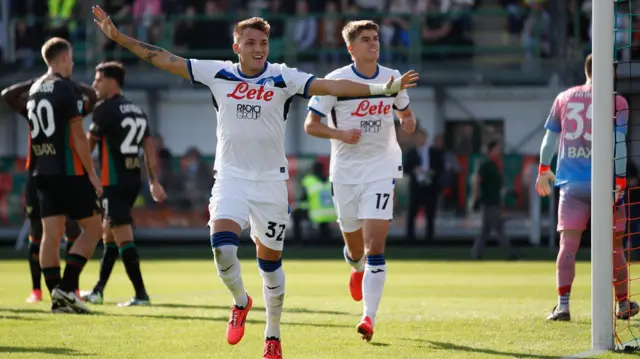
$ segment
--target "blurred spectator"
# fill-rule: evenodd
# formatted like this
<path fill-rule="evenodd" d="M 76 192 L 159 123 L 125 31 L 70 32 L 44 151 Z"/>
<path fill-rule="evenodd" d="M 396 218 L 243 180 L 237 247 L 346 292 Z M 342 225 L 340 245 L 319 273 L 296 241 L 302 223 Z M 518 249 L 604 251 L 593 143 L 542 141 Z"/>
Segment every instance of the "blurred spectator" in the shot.
<path fill-rule="evenodd" d="M 446 208 L 455 210 L 456 215 L 464 215 L 464 208 L 460 208 L 458 199 L 459 193 L 458 179 L 460 175 L 461 169 L 460 163 L 455 155 L 445 147 L 445 140 L 444 135 L 440 134 L 435 136 L 432 147 L 441 151 L 444 161 L 444 167 L 440 181 L 440 186 L 446 193 L 446 200 L 445 204 Z"/>
<path fill-rule="evenodd" d="M 76 32 L 78 25 L 73 17 L 76 4 L 76 0 L 49 0 L 49 23 L 50 31 L 49 35 L 52 37 L 59 37 L 71 40 L 71 34 Z"/>
<path fill-rule="evenodd" d="M 230 24 L 226 19 L 219 18 L 223 15 L 222 9 L 219 5 L 218 1 L 209 0 L 204 3 L 204 10 L 205 20 L 198 21 L 196 27 L 198 30 L 193 45 L 193 49 L 200 50 L 212 50 L 216 51 L 229 49 L 232 43 L 232 36 Z M 227 59 L 219 53 L 215 58 L 223 59 Z M 211 36 L 213 30 L 217 36 Z"/>
<path fill-rule="evenodd" d="M 196 7 L 187 7 L 184 17 L 178 24 L 174 33 L 174 40 L 175 50 L 180 53 L 186 53 L 190 49 L 195 47 L 195 41 L 198 36 L 198 31 L 196 19 Z"/>
<path fill-rule="evenodd" d="M 162 14 L 162 7 L 161 0 L 134 0 L 132 11 L 133 17 L 136 24 L 137 32 L 136 30 L 138 40 L 146 42 L 155 42 L 151 35 L 151 29 L 159 20 L 160 15 Z"/>
<path fill-rule="evenodd" d="M 525 66 L 532 66 L 531 60 L 540 57 L 548 57 L 550 54 L 550 25 L 551 19 L 549 14 L 544 7 L 545 0 L 527 0 L 531 8 L 530 12 L 525 21 L 522 36 L 522 43 L 525 53 Z"/>
<path fill-rule="evenodd" d="M 583 44 L 589 40 L 590 19 L 586 15 L 579 7 L 579 0 L 570 0 L 568 3 L 567 36 L 568 42 L 568 52 L 567 57 L 571 59 L 581 59 L 585 57 L 586 49 L 583 49 Z"/>
<path fill-rule="evenodd" d="M 318 34 L 318 20 L 314 17 L 309 15 L 309 5 L 307 0 L 297 0 L 295 27 L 295 41 L 297 50 L 302 51 L 309 49 L 315 45 Z M 303 55 L 301 59 L 308 59 L 308 57 Z"/>
<path fill-rule="evenodd" d="M 334 223 L 337 219 L 332 198 L 332 190 L 331 183 L 328 179 L 325 166 L 321 161 L 316 161 L 307 175 L 302 178 L 302 194 L 296 215 L 297 222 L 306 217 L 318 230 L 317 235 L 322 241 L 331 238 L 331 223 Z M 297 229 L 299 236 L 301 231 Z"/>
<path fill-rule="evenodd" d="M 324 16 L 321 21 L 320 28 L 320 39 L 322 47 L 321 61 L 324 63 L 330 63 L 337 64 L 339 61 L 339 50 L 342 44 L 340 30 L 340 20 L 338 12 L 338 7 L 336 1 L 328 1 L 326 4 Z"/>
<path fill-rule="evenodd" d="M 390 16 L 382 20 L 380 31 L 380 41 L 383 49 L 382 53 L 383 61 L 404 60 L 404 57 L 400 56 L 401 52 L 391 50 L 397 47 L 409 47 L 409 41 L 410 18 L 412 11 L 412 4 L 410 0 L 391 0 L 388 9 Z"/>
<path fill-rule="evenodd" d="M 15 55 L 20 66 L 25 69 L 33 67 L 35 63 L 36 53 L 36 49 L 38 45 L 38 40 L 34 32 L 34 27 L 28 27 L 27 22 L 21 20 L 16 22 L 15 33 Z"/>
<path fill-rule="evenodd" d="M 472 46 L 473 42 L 468 36 L 458 22 L 447 12 L 441 12 L 440 0 L 429 0 L 427 6 L 426 17 L 422 35 L 423 41 L 426 48 L 426 58 L 431 59 L 450 59 L 454 57 L 468 57 L 472 55 L 473 51 Z M 453 45 L 458 48 L 451 52 L 450 49 L 442 50 L 437 48 L 443 45 L 449 47 Z"/>
<path fill-rule="evenodd" d="M 186 208 L 193 210 L 197 210 L 205 207 L 209 199 L 209 194 L 214 181 L 211 167 L 204 161 L 200 152 L 197 148 L 193 147 L 187 150 L 181 162 L 181 171 L 178 177 L 182 188 L 181 192 L 184 196 Z"/>
<path fill-rule="evenodd" d="M 369 12 L 380 13 L 384 11 L 385 0 L 352 0 L 352 4 L 357 6 L 361 12 Z"/>
<path fill-rule="evenodd" d="M 428 137 L 426 131 L 418 128 L 415 133 L 415 147 L 407 153 L 405 165 L 405 172 L 409 174 L 410 178 L 410 196 L 409 211 L 407 217 L 407 226 L 406 235 L 408 239 L 415 240 L 415 221 L 419 211 L 423 208 L 426 219 L 425 239 L 428 243 L 433 241 L 436 212 L 439 194 L 441 189 L 440 185 L 442 176 L 444 169 L 444 155 L 441 149 L 429 146 L 427 141 Z"/>
<path fill-rule="evenodd" d="M 524 25 L 524 21 L 526 17 L 527 11 L 526 6 L 525 8 L 520 0 L 501 0 L 501 3 L 507 12 L 507 32 L 510 37 L 519 37 L 522 31 Z"/>
<path fill-rule="evenodd" d="M 113 20 L 117 24 L 120 31 L 127 35 L 133 35 L 133 30 L 132 7 L 134 0 L 103 0 L 103 9 L 109 14 Z M 110 40 L 105 36 L 98 36 L 102 48 L 105 53 L 106 59 L 110 59 L 119 60 L 126 64 L 135 64 L 139 62 L 138 58 L 124 51 L 123 51 L 121 47 L 114 42 Z"/>

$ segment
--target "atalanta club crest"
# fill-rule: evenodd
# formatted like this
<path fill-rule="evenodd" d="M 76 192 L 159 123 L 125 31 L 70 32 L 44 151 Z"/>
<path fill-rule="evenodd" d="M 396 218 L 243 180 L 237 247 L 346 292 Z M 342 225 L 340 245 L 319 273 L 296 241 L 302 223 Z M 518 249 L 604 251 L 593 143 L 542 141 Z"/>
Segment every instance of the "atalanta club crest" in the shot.
<path fill-rule="evenodd" d="M 271 78 L 266 78 L 263 84 L 266 87 L 274 87 L 275 83 L 273 79 Z"/>

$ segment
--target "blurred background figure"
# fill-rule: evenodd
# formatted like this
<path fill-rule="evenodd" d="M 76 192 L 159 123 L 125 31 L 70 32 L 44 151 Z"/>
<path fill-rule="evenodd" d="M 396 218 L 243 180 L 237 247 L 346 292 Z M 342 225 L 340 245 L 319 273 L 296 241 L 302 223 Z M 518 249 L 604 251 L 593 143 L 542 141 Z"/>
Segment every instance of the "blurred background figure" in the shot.
<path fill-rule="evenodd" d="M 482 161 L 473 179 L 473 185 L 471 201 L 470 203 L 474 211 L 480 209 L 482 213 L 482 219 L 481 230 L 479 235 L 474 242 L 472 249 L 472 258 L 477 259 L 482 259 L 486 243 L 494 230 L 499 243 L 505 254 L 508 259 L 516 259 L 512 252 L 509 238 L 505 235 L 502 208 L 502 199 L 503 177 L 501 168 L 502 164 L 502 146 L 498 141 L 493 141 L 488 144 L 487 151 L 488 158 Z"/>
<path fill-rule="evenodd" d="M 428 145 L 428 136 L 426 131 L 422 129 L 417 129 L 414 136 L 415 140 L 415 147 L 407 153 L 405 163 L 405 171 L 410 176 L 409 203 L 409 210 L 407 218 L 407 230 L 406 235 L 408 240 L 415 240 L 415 222 L 420 210 L 422 210 L 426 220 L 425 240 L 428 244 L 434 240 L 436 211 L 441 187 L 441 181 L 444 170 L 444 155 L 441 149 Z"/>
<path fill-rule="evenodd" d="M 328 240 L 332 238 L 331 228 L 331 224 L 336 222 L 337 218 L 333 203 L 331 183 L 328 180 L 326 167 L 322 162 L 316 161 L 309 172 L 302 179 L 302 194 L 297 209 L 299 212 L 296 219 L 298 221 L 305 218 L 311 223 L 313 229 L 317 229 L 315 239 Z"/>

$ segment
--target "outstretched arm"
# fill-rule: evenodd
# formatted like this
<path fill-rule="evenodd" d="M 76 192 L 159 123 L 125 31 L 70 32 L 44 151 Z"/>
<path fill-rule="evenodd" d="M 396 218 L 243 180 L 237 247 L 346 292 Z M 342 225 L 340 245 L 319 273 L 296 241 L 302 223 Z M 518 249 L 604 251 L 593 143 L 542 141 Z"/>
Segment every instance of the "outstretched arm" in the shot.
<path fill-rule="evenodd" d="M 5 89 L 0 93 L 0 97 L 5 101 L 12 110 L 18 113 L 22 113 L 25 112 L 27 99 L 27 95 L 30 88 L 35 81 L 32 79 L 26 81 L 15 84 Z"/>
<path fill-rule="evenodd" d="M 97 24 L 107 37 L 124 47 L 134 54 L 161 69 L 172 73 L 186 79 L 190 79 L 187 66 L 187 62 L 184 58 L 177 56 L 162 48 L 142 42 L 127 36 L 118 31 L 116 27 L 111 20 L 107 13 L 98 6 L 94 6 L 92 9 L 95 19 L 93 21 Z"/>
<path fill-rule="evenodd" d="M 308 93 L 310 96 L 317 95 L 322 96 L 329 95 L 337 97 L 354 97 L 384 95 L 390 95 L 401 91 L 408 88 L 415 87 L 420 76 L 415 71 L 411 70 L 395 81 L 393 77 L 385 84 L 366 84 L 344 79 L 314 79 L 309 86 Z"/>

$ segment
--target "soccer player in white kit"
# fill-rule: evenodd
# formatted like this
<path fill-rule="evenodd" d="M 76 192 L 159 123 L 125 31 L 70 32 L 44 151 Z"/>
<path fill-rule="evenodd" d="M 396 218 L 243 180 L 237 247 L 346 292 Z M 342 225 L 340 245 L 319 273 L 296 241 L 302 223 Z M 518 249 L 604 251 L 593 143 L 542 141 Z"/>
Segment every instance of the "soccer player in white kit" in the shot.
<path fill-rule="evenodd" d="M 312 136 L 331 139 L 330 177 L 338 221 L 345 241 L 344 258 L 352 268 L 349 286 L 352 298 L 357 301 L 364 300 L 364 314 L 356 329 L 366 341 L 370 341 L 374 332 L 375 317 L 381 298 L 386 276 L 386 268 L 384 254 L 385 242 L 393 212 L 395 179 L 402 178 L 402 155 L 396 136 L 393 113 L 397 113 L 404 131 L 413 133 L 417 124 L 410 108 L 408 94 L 404 90 L 395 95 L 341 96 L 312 97 L 309 104 L 309 112 L 305 125 L 306 132 Z M 325 77 L 332 79 L 348 79 L 368 84 L 400 76 L 398 71 L 378 65 L 379 52 L 378 25 L 372 21 L 352 21 L 343 28 L 342 35 L 355 63 L 336 70 Z M 322 117 L 328 117 L 328 126 L 322 123 Z"/>
<path fill-rule="evenodd" d="M 209 207 L 211 243 L 218 274 L 233 296 L 234 301 L 226 335 L 229 344 L 237 344 L 244 335 L 246 317 L 252 306 L 252 299 L 245 292 L 237 256 L 238 236 L 247 226 L 251 225 L 251 236 L 256 245 L 258 264 L 262 277 L 266 311 L 265 343 L 263 359 L 282 359 L 280 336 L 280 321 L 285 290 L 285 278 L 281 263 L 284 236 L 289 217 L 287 185 L 288 171 L 284 145 L 285 123 L 290 104 L 294 96 L 325 95 L 346 96 L 391 95 L 414 85 L 419 76 L 413 71 L 387 83 L 364 84 L 352 81 L 320 79 L 282 64 L 271 64 L 266 62 L 269 50 L 270 25 L 262 18 L 250 18 L 235 25 L 233 50 L 239 56 L 239 63 L 208 60 L 183 59 L 165 50 L 128 37 L 118 31 L 106 13 L 99 6 L 93 6 L 94 21 L 108 37 L 133 53 L 160 68 L 192 81 L 209 86 L 218 118 L 215 168 L 217 181 L 212 193 Z"/>

